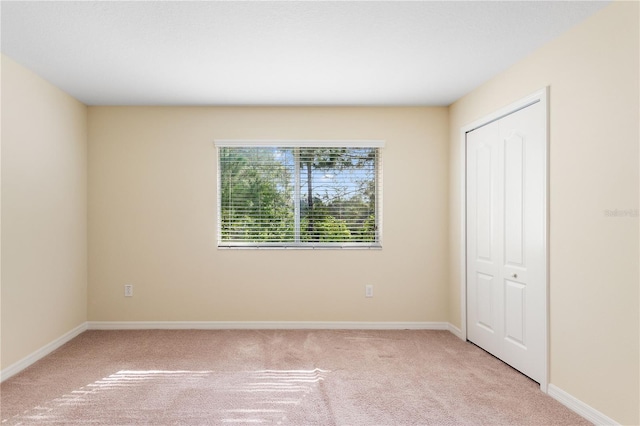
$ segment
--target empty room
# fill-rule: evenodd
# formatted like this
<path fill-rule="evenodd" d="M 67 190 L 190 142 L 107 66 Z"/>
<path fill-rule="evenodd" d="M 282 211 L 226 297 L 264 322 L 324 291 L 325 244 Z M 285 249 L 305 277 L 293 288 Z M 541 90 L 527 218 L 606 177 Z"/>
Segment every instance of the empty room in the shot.
<path fill-rule="evenodd" d="M 55 424 L 144 425 L 263 424 L 304 425 L 537 425 L 640 424 L 640 2 L 634 1 L 326 1 L 42 1 L 1 1 L 1 210 L 0 412 L 2 425 Z"/>

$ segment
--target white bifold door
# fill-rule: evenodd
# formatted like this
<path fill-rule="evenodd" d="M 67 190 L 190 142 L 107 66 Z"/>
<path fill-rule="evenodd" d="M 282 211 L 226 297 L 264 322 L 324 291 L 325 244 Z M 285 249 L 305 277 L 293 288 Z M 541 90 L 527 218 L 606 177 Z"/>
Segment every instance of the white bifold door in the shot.
<path fill-rule="evenodd" d="M 546 362 L 546 116 L 546 106 L 538 100 L 533 104 L 467 133 L 466 138 L 467 162 L 466 178 L 467 274 L 467 339 L 474 343 L 541 384 L 544 379 Z"/>

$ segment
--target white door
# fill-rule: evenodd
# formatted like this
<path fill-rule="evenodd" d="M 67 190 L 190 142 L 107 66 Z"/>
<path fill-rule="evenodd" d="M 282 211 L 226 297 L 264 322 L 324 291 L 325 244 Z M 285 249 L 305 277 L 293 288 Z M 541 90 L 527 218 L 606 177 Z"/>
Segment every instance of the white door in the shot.
<path fill-rule="evenodd" d="M 544 103 L 539 101 L 533 104 L 467 133 L 466 137 L 467 161 L 466 180 L 467 228 L 467 337 L 471 341 L 538 382 L 545 381 L 546 331 L 546 114 Z"/>

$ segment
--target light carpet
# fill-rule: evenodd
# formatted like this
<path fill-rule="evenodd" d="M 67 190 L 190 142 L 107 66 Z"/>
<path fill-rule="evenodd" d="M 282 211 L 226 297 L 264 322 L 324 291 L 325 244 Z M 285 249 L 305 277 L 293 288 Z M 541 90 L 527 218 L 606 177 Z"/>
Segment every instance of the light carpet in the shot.
<path fill-rule="evenodd" d="M 2 425 L 58 424 L 63 425 L 214 425 L 237 424 L 325 425 L 584 425 L 591 424 L 540 391 L 538 384 L 473 345 L 462 341 L 445 331 L 295 330 L 141 330 L 137 331 L 87 331 L 24 371 L 2 383 L 0 396 Z"/>

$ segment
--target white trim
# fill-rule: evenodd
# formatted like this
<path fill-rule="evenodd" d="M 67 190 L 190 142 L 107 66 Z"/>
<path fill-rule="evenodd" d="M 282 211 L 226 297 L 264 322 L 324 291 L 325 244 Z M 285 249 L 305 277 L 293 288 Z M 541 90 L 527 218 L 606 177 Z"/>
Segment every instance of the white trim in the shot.
<path fill-rule="evenodd" d="M 232 329 L 312 329 L 377 330 L 449 330 L 449 324 L 445 322 L 357 322 L 291 321 L 89 321 L 88 330 L 132 330 L 155 329 L 200 329 L 209 330 Z"/>
<path fill-rule="evenodd" d="M 464 341 L 466 341 L 466 335 L 464 335 L 461 329 L 457 327 L 450 323 L 447 323 L 448 327 L 447 330 L 454 335 Z"/>
<path fill-rule="evenodd" d="M 0 382 L 1 382 L 13 376 L 48 355 L 86 330 L 88 323 L 84 322 L 68 332 L 44 346 L 29 355 L 6 368 L 0 371 Z"/>
<path fill-rule="evenodd" d="M 463 127 L 463 133 L 469 132 L 490 123 L 504 117 L 533 104 L 541 101 L 544 104 L 548 95 L 549 88 L 548 86 L 537 91 L 532 94 L 487 115 Z"/>
<path fill-rule="evenodd" d="M 354 249 L 359 250 L 382 249 L 383 220 L 382 216 L 383 194 L 383 168 L 382 149 L 386 141 L 380 140 L 214 140 L 217 154 L 217 243 L 217 248 L 222 250 L 229 249 L 294 249 L 298 250 L 317 249 Z M 300 241 L 300 223 L 301 219 L 300 206 L 301 189 L 300 184 L 300 175 L 302 171 L 300 150 L 307 147 L 326 147 L 369 148 L 375 150 L 374 180 L 375 186 L 375 220 L 377 241 L 371 242 L 312 242 Z M 252 241 L 222 241 L 222 192 L 221 187 L 222 183 L 220 150 L 227 148 L 245 148 L 276 148 L 286 147 L 293 148 L 295 177 L 294 204 L 294 241 L 278 241 L 274 242 Z"/>
<path fill-rule="evenodd" d="M 545 154 L 546 159 L 544 176 L 546 180 L 545 185 L 545 207 L 546 215 L 544 219 L 544 226 L 545 232 L 544 238 L 546 279 L 545 294 L 546 302 L 544 319 L 545 323 L 544 327 L 546 335 L 544 342 L 544 351 L 546 355 L 544 361 L 544 372 L 539 386 L 543 393 L 547 393 L 549 378 L 549 338 L 550 334 L 549 305 L 549 195 L 549 142 L 550 138 L 549 127 L 549 87 L 547 86 L 530 95 L 462 127 L 460 131 L 460 171 L 461 175 L 460 184 L 460 198 L 461 213 L 460 217 L 461 253 L 459 266 L 461 273 L 460 285 L 461 321 L 462 326 L 460 336 L 463 340 L 467 340 L 467 312 L 466 289 L 466 137 L 467 133 L 535 103 L 541 102 L 545 109 L 545 129 L 546 133 Z"/>
<path fill-rule="evenodd" d="M 264 147 L 334 147 L 339 148 L 343 147 L 352 148 L 384 148 L 385 144 L 385 140 L 307 140 L 303 139 L 295 140 L 246 140 L 224 139 L 216 139 L 213 146 L 220 147 L 251 147 L 255 146 Z"/>
<path fill-rule="evenodd" d="M 381 242 L 373 243 L 350 243 L 346 242 L 342 243 L 333 243 L 329 242 L 325 243 L 301 242 L 285 242 L 287 243 L 280 242 L 276 243 L 264 242 L 232 242 L 225 243 L 219 242 L 217 248 L 223 250 L 231 249 L 232 250 L 240 249 L 276 250 L 328 250 L 335 249 L 346 250 L 350 249 L 359 250 L 379 250 L 383 248 Z"/>
<path fill-rule="evenodd" d="M 620 425 L 617 422 L 595 409 L 561 389 L 553 384 L 548 384 L 548 395 L 561 403 L 565 406 L 596 425 Z"/>

